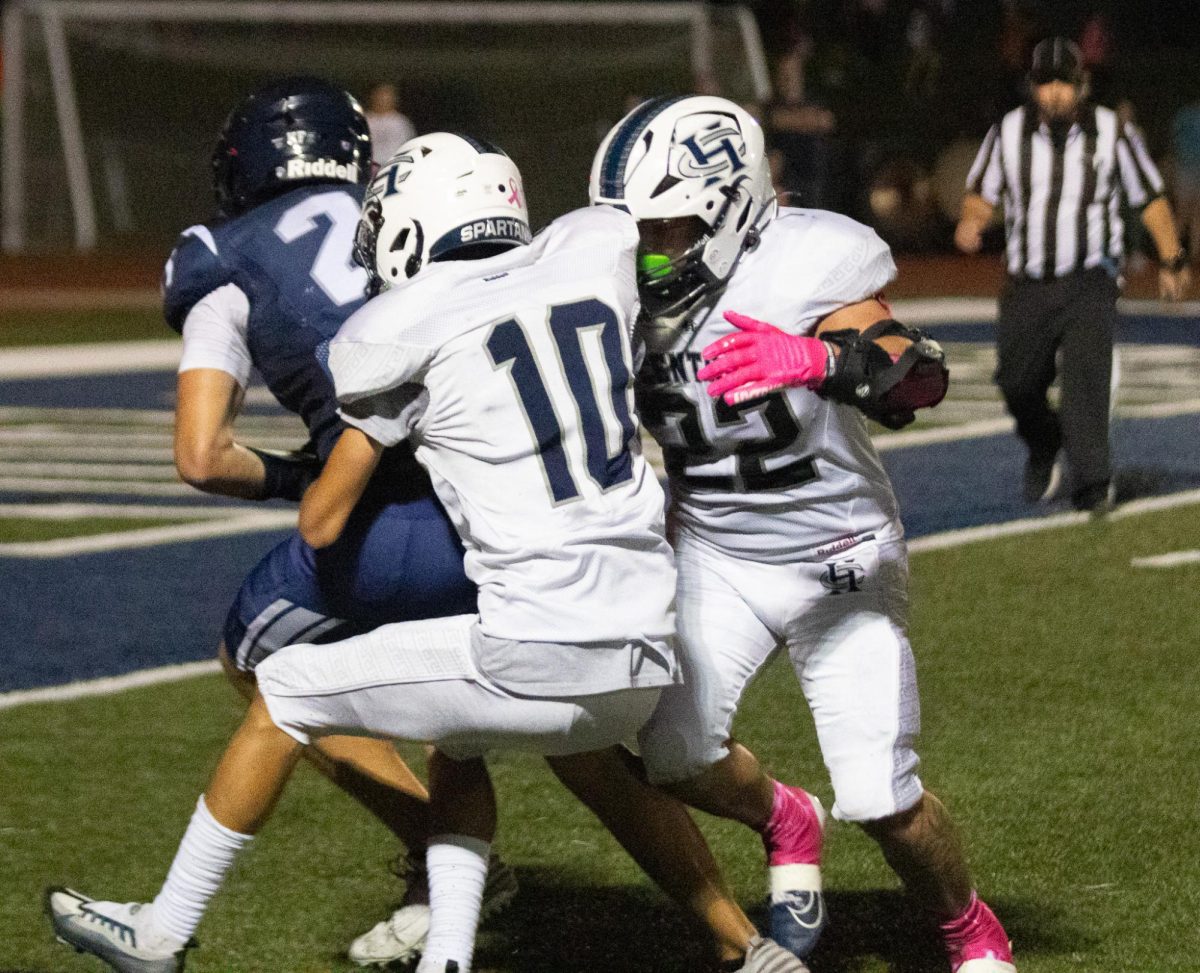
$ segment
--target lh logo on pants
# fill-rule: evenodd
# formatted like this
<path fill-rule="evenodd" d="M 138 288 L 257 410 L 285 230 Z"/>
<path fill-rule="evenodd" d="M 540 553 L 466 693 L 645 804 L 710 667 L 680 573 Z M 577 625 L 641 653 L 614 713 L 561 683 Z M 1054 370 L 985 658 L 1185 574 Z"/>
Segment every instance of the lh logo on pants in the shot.
<path fill-rule="evenodd" d="M 865 569 L 858 563 L 852 560 L 841 560 L 832 562 L 826 564 L 824 572 L 821 577 L 821 584 L 833 595 L 860 592 L 866 573 Z"/>

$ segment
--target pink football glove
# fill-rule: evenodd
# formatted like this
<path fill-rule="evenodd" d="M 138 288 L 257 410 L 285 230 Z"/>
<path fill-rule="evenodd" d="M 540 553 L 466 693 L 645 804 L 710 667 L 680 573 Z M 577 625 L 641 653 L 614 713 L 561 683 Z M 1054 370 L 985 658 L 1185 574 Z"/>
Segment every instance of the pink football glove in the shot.
<path fill-rule="evenodd" d="M 723 396 L 726 404 L 733 405 L 788 387 L 803 386 L 815 391 L 822 386 L 830 370 L 831 350 L 821 339 L 791 335 L 769 324 L 735 312 L 725 312 L 724 318 L 740 330 L 712 343 L 703 350 L 702 355 L 709 363 L 697 372 L 697 378 L 708 382 L 707 391 L 712 398 Z"/>

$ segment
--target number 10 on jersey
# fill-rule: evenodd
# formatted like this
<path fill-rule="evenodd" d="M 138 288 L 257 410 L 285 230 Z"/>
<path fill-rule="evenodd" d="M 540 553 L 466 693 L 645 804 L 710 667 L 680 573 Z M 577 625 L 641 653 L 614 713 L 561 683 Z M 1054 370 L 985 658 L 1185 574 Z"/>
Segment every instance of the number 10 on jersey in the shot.
<path fill-rule="evenodd" d="M 603 490 L 632 479 L 632 458 L 628 446 L 636 430 L 628 405 L 629 374 L 622 351 L 619 316 L 610 306 L 594 298 L 550 307 L 548 326 L 559 356 L 553 364 L 562 374 L 577 408 L 588 476 Z M 495 326 L 485 343 L 495 369 L 506 369 L 537 444 L 539 457 L 555 504 L 567 502 L 581 495 L 569 465 L 563 441 L 565 432 L 550 398 L 542 368 L 521 322 L 514 317 Z M 584 335 L 597 331 L 605 367 L 603 375 L 590 368 L 584 351 Z M 605 419 L 600 404 L 603 398 L 620 427 L 619 449 L 610 455 Z"/>

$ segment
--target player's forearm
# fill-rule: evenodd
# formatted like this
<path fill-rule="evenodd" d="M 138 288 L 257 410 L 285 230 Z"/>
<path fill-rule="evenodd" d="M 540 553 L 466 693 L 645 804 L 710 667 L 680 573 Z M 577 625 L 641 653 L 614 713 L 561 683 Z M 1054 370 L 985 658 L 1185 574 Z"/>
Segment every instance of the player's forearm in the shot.
<path fill-rule="evenodd" d="M 219 369 L 197 368 L 183 371 L 178 376 L 174 455 L 177 472 L 183 481 L 204 492 L 246 499 L 257 499 L 263 494 L 264 468 L 262 460 L 234 441 L 234 425 L 243 399 L 243 390 L 233 376 Z"/>
<path fill-rule="evenodd" d="M 175 464 L 181 479 L 202 492 L 244 499 L 260 499 L 264 491 L 264 467 L 261 459 L 229 438 L 215 441 L 202 442 L 190 441 L 177 436 L 175 447 Z"/>
<path fill-rule="evenodd" d="M 1181 246 L 1170 204 L 1165 197 L 1159 197 L 1147 205 L 1142 211 L 1141 220 L 1154 241 L 1160 262 L 1169 262 L 1179 253 Z"/>
<path fill-rule="evenodd" d="M 335 542 L 341 534 L 354 508 L 362 496 L 382 454 L 383 446 L 356 429 L 350 428 L 342 433 L 320 475 L 305 493 L 301 502 L 299 517 L 299 531 L 304 540 L 313 548 L 323 548 Z"/>

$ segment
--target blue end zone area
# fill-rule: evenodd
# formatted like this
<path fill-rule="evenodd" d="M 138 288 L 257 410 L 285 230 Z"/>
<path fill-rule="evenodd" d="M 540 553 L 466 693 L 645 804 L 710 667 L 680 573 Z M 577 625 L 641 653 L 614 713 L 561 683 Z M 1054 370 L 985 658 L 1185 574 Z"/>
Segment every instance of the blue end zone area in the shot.
<path fill-rule="evenodd" d="M 4 606 L 0 658 L 0 692 L 113 675 L 176 663 L 214 658 L 225 615 L 247 571 L 286 534 L 268 532 L 147 548 L 42 560 L 0 559 L 0 588 L 9 593 Z"/>
<path fill-rule="evenodd" d="M 885 452 L 883 459 L 898 498 L 907 535 L 911 538 L 979 525 L 999 523 L 1071 510 L 1068 496 L 1050 505 L 1030 506 L 1020 496 L 1025 450 L 1014 434 L 965 439 Z M 1195 413 L 1166 419 L 1120 420 L 1113 425 L 1115 479 L 1121 501 L 1148 495 L 1179 492 L 1200 487 L 1200 420 Z"/>
<path fill-rule="evenodd" d="M 132 372 L 121 375 L 85 375 L 66 378 L 7 379 L 0 383 L 0 406 L 14 406 L 38 408 L 174 410 L 176 375 L 173 371 L 163 372 Z M 252 399 L 244 404 L 242 415 L 282 415 L 284 410 L 274 404 L 259 404 Z"/>
<path fill-rule="evenodd" d="M 0 692 L 58 684 L 213 657 L 225 614 L 246 573 L 284 534 L 268 531 L 231 537 L 42 560 L 0 557 L 0 584 L 7 595 L 0 619 Z M 1008 434 L 966 438 L 884 451 L 883 460 L 893 480 L 910 538 L 961 528 L 1033 517 L 1068 509 L 1067 501 L 1032 508 L 1019 498 L 1024 452 L 1016 437 Z M 1118 489 L 1122 499 L 1200 487 L 1200 413 L 1185 412 L 1164 418 L 1119 419 L 1113 427 Z M 85 424 L 88 409 L 130 409 L 162 412 L 155 420 L 168 439 L 176 376 L 171 371 L 0 382 L 0 407 L 78 410 L 72 423 Z M 1200 346 L 1200 325 L 1194 318 L 1140 315 L 1121 319 L 1121 342 L 1133 344 Z M 939 340 L 984 343 L 994 340 L 991 324 L 953 322 L 927 326 Z M 0 492 L 0 501 L 83 500 L 77 488 L 58 496 Z M 203 496 L 185 492 L 181 498 L 139 497 L 136 502 L 165 505 L 200 503 Z M 277 407 L 256 403 L 245 412 L 262 416 L 279 414 Z M 164 442 L 161 463 L 170 463 L 169 445 Z M 130 499 L 100 492 L 109 503 Z"/>

